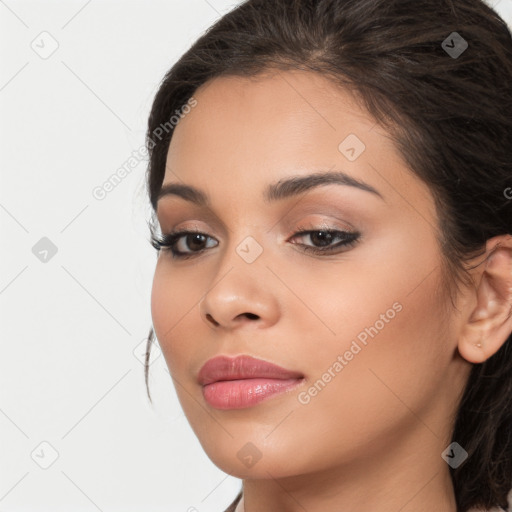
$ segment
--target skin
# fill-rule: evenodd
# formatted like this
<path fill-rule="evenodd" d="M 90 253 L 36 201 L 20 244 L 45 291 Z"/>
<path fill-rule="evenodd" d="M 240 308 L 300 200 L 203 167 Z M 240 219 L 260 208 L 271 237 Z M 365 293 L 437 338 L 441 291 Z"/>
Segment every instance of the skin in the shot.
<path fill-rule="evenodd" d="M 169 149 L 164 183 L 192 184 L 210 196 L 211 206 L 203 209 L 175 195 L 160 198 L 157 214 L 162 231 L 196 228 L 208 236 L 204 251 L 187 260 L 173 259 L 170 252 L 160 251 L 155 271 L 151 299 L 153 325 L 185 415 L 208 456 L 221 470 L 244 480 L 244 498 L 238 509 L 253 512 L 264 510 L 323 512 L 327 510 L 390 512 L 457 512 L 448 465 L 440 454 L 449 446 L 457 404 L 473 364 L 494 355 L 512 330 L 510 314 L 512 282 L 512 236 L 491 239 L 472 274 L 475 285 L 463 289 L 452 308 L 441 272 L 441 252 L 435 236 L 437 217 L 431 192 L 407 167 L 384 130 L 347 93 L 318 74 L 304 71 L 273 71 L 254 78 L 218 77 L 195 91 L 197 106 L 177 124 Z M 248 354 L 305 374 L 300 387 L 243 410 L 218 410 L 204 400 L 196 375 L 207 359 L 220 355 Z M 304 176 L 318 170 L 341 170 L 377 189 L 383 197 L 349 186 L 330 184 L 269 204 L 262 197 L 266 185 L 291 176 Z M 397 302 L 401 307 L 346 365 L 306 404 L 298 401 L 347 350 L 361 332 L 373 325 Z M 296 234 L 298 227 L 359 231 L 360 242 L 326 256 L 305 253 L 299 244 L 319 247 L 318 239 Z M 350 134 L 355 134 L 367 147 L 355 161 L 349 161 L 337 147 Z M 264 249 L 252 264 L 243 260 L 235 249 L 249 235 Z M 236 453 L 250 441 L 262 456 L 249 468 Z M 178 249 L 189 252 L 202 248 L 182 238 Z"/>

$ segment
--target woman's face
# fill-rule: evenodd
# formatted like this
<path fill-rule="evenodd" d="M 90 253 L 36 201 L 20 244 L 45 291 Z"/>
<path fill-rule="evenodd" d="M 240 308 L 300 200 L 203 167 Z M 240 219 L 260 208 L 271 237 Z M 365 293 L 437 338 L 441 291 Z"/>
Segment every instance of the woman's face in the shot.
<path fill-rule="evenodd" d="M 250 78 L 221 77 L 209 82 L 194 94 L 197 104 L 176 126 L 169 149 L 163 185 L 176 184 L 198 188 L 210 203 L 202 206 L 172 192 L 160 198 L 157 212 L 162 234 L 177 230 L 198 230 L 204 237 L 182 236 L 173 247 L 191 258 L 173 258 L 169 249 L 160 252 L 154 277 L 151 308 L 154 328 L 187 419 L 209 457 L 221 469 L 241 478 L 278 478 L 349 466 L 351 470 L 399 456 L 446 465 L 440 455 L 450 441 L 451 420 L 471 365 L 457 354 L 458 320 L 443 295 L 440 250 L 435 238 L 436 214 L 430 189 L 410 172 L 384 131 L 342 90 L 318 74 L 291 71 Z M 219 385 L 216 402 L 204 398 L 215 395 L 213 387 L 205 394 L 198 373 L 207 360 L 219 356 L 247 355 L 281 366 L 303 377 L 262 401 L 249 400 L 264 388 L 261 381 L 252 381 L 245 401 L 238 401 L 241 382 Z M 267 199 L 267 189 L 295 177 L 295 184 L 315 173 L 343 173 L 353 181 L 305 181 L 300 187 L 286 186 Z M 356 241 L 343 246 L 343 232 L 355 233 Z M 313 232 L 296 234 L 301 229 Z"/>

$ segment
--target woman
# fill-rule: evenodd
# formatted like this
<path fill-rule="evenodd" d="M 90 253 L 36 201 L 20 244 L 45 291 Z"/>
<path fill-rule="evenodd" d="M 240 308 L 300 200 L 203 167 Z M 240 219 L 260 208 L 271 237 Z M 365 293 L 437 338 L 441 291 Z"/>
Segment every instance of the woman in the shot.
<path fill-rule="evenodd" d="M 209 457 L 222 470 L 243 480 L 243 489 L 227 511 L 432 511 L 507 510 L 512 474 L 512 40 L 505 22 L 481 0 L 316 0 L 247 0 L 219 19 L 165 75 L 152 106 L 146 139 L 150 158 L 146 181 L 152 207 L 152 243 L 158 252 L 151 299 L 153 326 L 149 334 L 146 361 L 146 385 L 151 342 L 158 339 L 187 419 Z"/>

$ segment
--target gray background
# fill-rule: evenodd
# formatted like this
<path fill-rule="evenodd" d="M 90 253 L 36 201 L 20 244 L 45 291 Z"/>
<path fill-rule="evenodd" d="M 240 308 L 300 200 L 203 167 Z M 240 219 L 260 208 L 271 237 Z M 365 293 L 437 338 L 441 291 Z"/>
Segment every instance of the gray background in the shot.
<path fill-rule="evenodd" d="M 145 337 L 151 325 L 150 296 L 156 253 L 149 244 L 147 224 L 150 210 L 144 187 L 145 161 L 138 152 L 144 143 L 144 133 L 151 102 L 164 73 L 206 28 L 237 2 L 224 0 L 120 1 L 28 1 L 0 0 L 0 150 L 0 235 L 0 337 L 3 356 L 0 360 L 0 512 L 41 511 L 64 512 L 129 511 L 217 512 L 224 509 L 239 489 L 240 481 L 223 473 L 207 458 L 183 414 L 162 356 L 153 350 L 150 382 L 154 407 L 146 399 L 142 361 Z M 130 170 L 116 187 L 99 195 L 98 189 L 124 164 Z M 512 0 L 495 0 L 490 2 L 512 27 Z"/>

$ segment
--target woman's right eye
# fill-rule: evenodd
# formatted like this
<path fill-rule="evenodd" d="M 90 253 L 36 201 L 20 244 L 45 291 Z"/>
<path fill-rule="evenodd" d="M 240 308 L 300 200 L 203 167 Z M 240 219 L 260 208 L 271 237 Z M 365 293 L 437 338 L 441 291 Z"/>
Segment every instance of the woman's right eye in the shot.
<path fill-rule="evenodd" d="M 170 251 L 173 258 L 185 259 L 196 255 L 202 252 L 207 248 L 212 247 L 202 247 L 207 239 L 215 240 L 204 233 L 197 231 L 176 231 L 165 234 L 160 237 L 152 236 L 151 241 L 152 246 L 159 251 L 159 250 Z M 187 248 L 193 250 L 187 252 Z"/>

